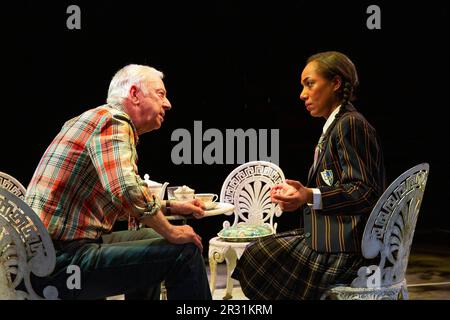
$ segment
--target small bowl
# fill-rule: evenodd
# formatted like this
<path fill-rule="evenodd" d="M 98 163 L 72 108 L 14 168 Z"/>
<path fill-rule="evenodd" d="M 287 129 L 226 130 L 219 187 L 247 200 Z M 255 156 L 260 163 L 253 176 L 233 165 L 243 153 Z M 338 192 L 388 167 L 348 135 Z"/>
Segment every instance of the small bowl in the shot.
<path fill-rule="evenodd" d="M 195 191 L 194 189 L 188 188 L 190 187 L 183 185 L 185 186 L 183 186 L 179 188 L 174 191 L 174 196 L 176 200 L 183 201 L 190 200 L 194 199 Z"/>

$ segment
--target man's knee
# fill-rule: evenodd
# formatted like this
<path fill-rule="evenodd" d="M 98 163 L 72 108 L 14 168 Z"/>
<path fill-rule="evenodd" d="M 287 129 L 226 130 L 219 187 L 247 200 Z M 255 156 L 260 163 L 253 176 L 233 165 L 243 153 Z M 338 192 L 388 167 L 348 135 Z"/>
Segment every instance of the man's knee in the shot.
<path fill-rule="evenodd" d="M 191 243 L 188 243 L 183 245 L 184 246 L 179 258 L 186 262 L 191 262 L 189 263 L 195 265 L 199 264 L 204 265 L 204 261 L 200 250 L 195 244 Z"/>
<path fill-rule="evenodd" d="M 184 247 L 182 253 L 182 254 L 188 256 L 186 257 L 190 257 L 201 256 L 199 248 L 194 244 L 192 243 L 187 243 L 183 245 Z"/>

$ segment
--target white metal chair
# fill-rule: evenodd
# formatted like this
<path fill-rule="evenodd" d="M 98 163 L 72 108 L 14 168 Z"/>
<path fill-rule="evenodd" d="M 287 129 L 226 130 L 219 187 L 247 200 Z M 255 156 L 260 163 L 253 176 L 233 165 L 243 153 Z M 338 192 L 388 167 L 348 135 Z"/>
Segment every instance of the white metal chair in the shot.
<path fill-rule="evenodd" d="M 31 273 L 39 277 L 44 277 L 50 274 L 54 269 L 56 260 L 55 251 L 50 237 L 45 227 L 38 216 L 23 200 L 26 190 L 17 180 L 4 173 L 0 172 L 0 299 L 27 299 L 31 300 L 52 299 L 58 299 L 58 290 L 52 286 L 46 287 L 43 292 L 44 298 L 38 296 L 32 287 L 30 279 Z M 19 284 L 23 284 L 25 291 L 18 289 Z"/>
<path fill-rule="evenodd" d="M 270 193 L 271 187 L 285 180 L 282 170 L 276 165 L 272 163 L 264 161 L 253 161 L 241 165 L 231 172 L 223 183 L 220 195 L 220 202 L 232 203 L 235 207 L 234 212 L 225 213 L 229 215 L 235 214 L 232 226 L 239 224 L 266 225 L 270 227 L 275 234 L 278 224 L 273 222 L 274 216 L 279 217 L 282 213 L 280 207 L 272 203 L 270 199 Z M 233 282 L 231 275 L 236 265 L 237 261 L 241 256 L 249 242 L 228 241 L 218 237 L 214 237 L 209 242 L 209 263 L 211 275 L 210 286 L 212 293 L 214 292 L 216 283 L 216 271 L 217 263 L 221 263 L 225 260 L 227 268 L 227 275 L 226 294 L 223 299 L 232 299 Z M 230 221 L 224 221 L 223 228 L 230 228 Z"/>
<path fill-rule="evenodd" d="M 421 205 L 430 167 L 426 162 L 408 170 L 399 176 L 386 190 L 378 201 L 370 215 L 365 228 L 362 241 L 362 255 L 368 259 L 379 259 L 379 264 L 361 267 L 358 271 L 358 277 L 354 279 L 350 286 L 336 286 L 328 290 L 322 295 L 322 299 L 351 300 L 386 300 L 409 299 L 405 277 L 409 256 L 417 219 Z"/>
<path fill-rule="evenodd" d="M 26 188 L 17 180 L 13 177 L 7 174 L 0 171 L 0 188 L 6 189 L 6 190 L 15 195 L 21 199 L 24 200 L 24 199 L 26 192 Z"/>

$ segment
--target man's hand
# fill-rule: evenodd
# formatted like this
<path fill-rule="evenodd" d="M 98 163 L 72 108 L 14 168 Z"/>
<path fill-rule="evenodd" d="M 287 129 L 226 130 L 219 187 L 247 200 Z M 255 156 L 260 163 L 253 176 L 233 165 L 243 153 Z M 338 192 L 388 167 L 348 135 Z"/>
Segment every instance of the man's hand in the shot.
<path fill-rule="evenodd" d="M 203 249 L 203 245 L 202 247 L 201 237 L 193 230 L 191 226 L 187 225 L 183 225 L 179 226 L 172 226 L 171 230 L 170 231 L 165 238 L 171 243 L 176 244 L 182 244 L 192 242 L 199 248 L 202 253 Z"/>
<path fill-rule="evenodd" d="M 194 217 L 198 219 L 203 217 L 205 213 L 204 210 L 206 208 L 204 204 L 201 200 L 197 199 L 192 199 L 194 200 L 184 201 L 171 201 L 171 212 L 174 214 L 184 215 L 188 215 L 192 214 Z"/>
<path fill-rule="evenodd" d="M 278 203 L 283 211 L 295 211 L 301 206 L 308 202 L 312 202 L 312 190 L 303 186 L 299 181 L 290 180 L 286 179 L 285 183 L 279 184 L 273 187 L 271 191 L 271 199 L 273 203 Z"/>
<path fill-rule="evenodd" d="M 142 223 L 151 228 L 152 228 L 167 240 L 171 243 L 176 244 L 182 244 L 192 242 L 202 251 L 203 247 L 201 241 L 201 237 L 193 230 L 191 226 L 187 225 L 176 226 L 169 223 L 170 222 L 166 219 L 161 211 L 158 211 L 156 214 L 144 216 L 141 220 Z"/>

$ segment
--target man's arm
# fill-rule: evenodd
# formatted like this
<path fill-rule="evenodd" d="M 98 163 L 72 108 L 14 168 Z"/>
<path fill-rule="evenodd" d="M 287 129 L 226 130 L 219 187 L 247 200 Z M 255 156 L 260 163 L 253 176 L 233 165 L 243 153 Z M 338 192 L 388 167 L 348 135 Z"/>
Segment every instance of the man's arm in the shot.
<path fill-rule="evenodd" d="M 204 209 L 206 209 L 205 205 L 201 200 L 197 199 L 187 200 L 189 201 L 165 200 L 161 200 L 161 209 L 164 215 L 170 215 L 174 214 L 179 215 L 192 215 L 193 217 L 198 219 L 203 217 L 205 214 Z"/>
<path fill-rule="evenodd" d="M 145 212 L 154 214 L 159 210 L 160 206 L 159 199 L 150 192 L 145 182 L 139 177 L 136 163 L 137 159 L 133 129 L 129 119 L 125 115 L 117 114 L 116 115 L 105 117 L 100 124 L 94 133 L 89 145 L 89 154 L 95 167 L 100 181 L 104 190 L 111 196 L 111 200 L 117 207 L 122 208 L 123 215 L 128 216 L 129 213 L 133 216 L 139 219 Z"/>
<path fill-rule="evenodd" d="M 103 188 L 111 195 L 111 201 L 117 206 L 122 207 L 125 215 L 129 213 L 146 225 L 152 228 L 170 242 L 178 244 L 192 242 L 202 250 L 201 238 L 196 234 L 190 226 L 174 226 L 169 223 L 160 210 L 160 201 L 156 196 L 150 193 L 146 183 L 138 176 L 136 162 L 137 158 L 133 130 L 126 116 L 116 115 L 106 118 L 102 124 L 98 133 L 94 134 L 89 146 L 89 154 L 96 169 Z"/>

